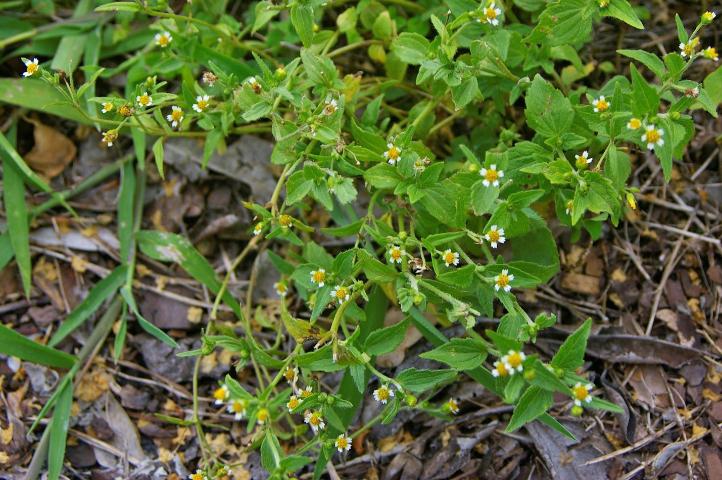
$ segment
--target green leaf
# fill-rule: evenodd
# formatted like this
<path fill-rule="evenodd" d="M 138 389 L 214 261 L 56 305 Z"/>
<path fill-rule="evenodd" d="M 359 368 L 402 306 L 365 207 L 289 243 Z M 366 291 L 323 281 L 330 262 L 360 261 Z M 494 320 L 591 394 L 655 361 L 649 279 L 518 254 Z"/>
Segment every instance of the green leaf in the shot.
<path fill-rule="evenodd" d="M 653 86 L 649 85 L 636 68 L 633 63 L 630 67 L 632 82 L 632 111 L 636 117 L 644 118 L 647 115 L 654 115 L 658 113 L 660 99 L 656 89 Z"/>
<path fill-rule="evenodd" d="M 63 71 L 70 76 L 80 64 L 81 58 L 85 48 L 85 44 L 88 38 L 87 32 L 82 34 L 68 35 L 61 37 L 60 42 L 57 48 L 50 68 L 57 71 Z M 76 4 L 72 18 L 76 19 L 86 16 L 91 10 L 95 2 L 92 0 L 81 0 Z"/>
<path fill-rule="evenodd" d="M 556 0 L 549 4 L 541 14 L 537 25 L 530 36 L 529 40 L 554 46 L 579 43 L 588 39 L 591 34 L 593 16 L 598 10 L 597 0 Z"/>
<path fill-rule="evenodd" d="M 144 318 L 139 311 L 131 290 L 127 287 L 120 288 L 120 293 L 129 309 L 135 316 L 138 322 L 143 329 L 158 340 L 173 348 L 179 347 L 175 341 L 158 327 Z"/>
<path fill-rule="evenodd" d="M 610 147 L 604 167 L 605 175 L 611 180 L 615 187 L 620 190 L 624 188 L 628 179 L 631 174 L 631 163 L 628 155 L 614 147 Z"/>
<path fill-rule="evenodd" d="M 164 154 L 163 137 L 159 137 L 154 143 L 152 149 L 154 156 L 156 166 L 160 176 L 163 179 L 165 179 L 164 174 Z"/>
<path fill-rule="evenodd" d="M 114 270 L 106 277 L 97 283 L 90 291 L 88 295 L 66 318 L 49 342 L 49 346 L 54 346 L 61 342 L 65 337 L 77 328 L 97 310 L 105 300 L 115 293 L 125 282 L 127 273 L 127 269 L 123 264 Z"/>
<path fill-rule="evenodd" d="M 277 438 L 269 428 L 266 433 L 260 448 L 261 456 L 261 462 L 263 467 L 270 472 L 273 472 L 281 463 L 281 461 L 284 456 L 283 451 Z"/>
<path fill-rule="evenodd" d="M 424 37 L 417 33 L 403 32 L 399 36 L 392 44 L 392 50 L 403 62 L 414 65 L 418 65 L 426 60 L 431 47 L 430 42 Z"/>
<path fill-rule="evenodd" d="M 518 429 L 525 424 L 539 417 L 546 412 L 553 402 L 553 393 L 536 386 L 530 386 L 522 395 L 514 409 L 512 416 L 505 431 L 512 432 Z"/>
<path fill-rule="evenodd" d="M 663 78 L 666 73 L 666 68 L 664 63 L 657 55 L 643 50 L 635 50 L 621 49 L 616 51 L 618 53 L 638 61 L 644 65 L 659 78 Z"/>
<path fill-rule="evenodd" d="M 0 156 L 2 156 L 3 176 L 3 196 L 7 220 L 8 235 L 12 250 L 7 252 L 9 254 L 14 252 L 16 261 L 21 278 L 24 292 L 26 297 L 30 297 L 32 278 L 32 269 L 29 239 L 29 229 L 28 210 L 25 198 L 25 186 L 20 172 L 12 161 L 8 152 L 0 149 Z"/>
<path fill-rule="evenodd" d="M 381 283 L 392 282 L 398 277 L 399 273 L 392 267 L 381 262 L 372 256 L 366 250 L 359 250 L 358 255 L 359 262 L 358 264 L 364 272 L 368 279 L 374 282 Z"/>
<path fill-rule="evenodd" d="M 704 83 L 704 87 L 712 102 L 717 106 L 722 102 L 722 66 L 719 66 L 715 71 L 711 73 L 705 78 Z"/>
<path fill-rule="evenodd" d="M 141 7 L 140 3 L 134 2 L 113 2 L 96 7 L 95 10 L 97 12 L 136 12 L 140 11 Z"/>
<path fill-rule="evenodd" d="M 166 262 L 170 261 L 178 264 L 196 280 L 204 285 L 212 292 L 217 294 L 221 287 L 221 283 L 217 278 L 214 269 L 186 238 L 171 233 L 152 231 L 141 231 L 136 236 L 139 246 L 143 253 L 156 260 Z M 244 317 L 239 304 L 228 291 L 225 291 L 222 298 L 224 302 L 232 309 L 239 319 Z"/>
<path fill-rule="evenodd" d="M 63 385 L 56 403 L 53 416 L 49 425 L 50 431 L 50 436 L 48 448 L 48 474 L 47 478 L 50 480 L 57 480 L 63 468 L 63 463 L 65 455 L 66 443 L 73 397 L 73 382 L 68 382 Z"/>
<path fill-rule="evenodd" d="M 545 413 L 537 418 L 537 420 L 553 429 L 572 441 L 577 441 L 576 437 L 563 425 L 548 413 Z"/>
<path fill-rule="evenodd" d="M 62 117 L 86 125 L 90 123 L 88 119 L 69 102 L 58 90 L 48 83 L 38 79 L 26 78 L 0 78 L 0 101 L 24 108 Z"/>
<path fill-rule="evenodd" d="M 117 212 L 118 235 L 120 246 L 120 257 L 122 262 L 128 262 L 133 240 L 133 231 L 134 201 L 136 186 L 136 174 L 133 162 L 126 162 L 123 166 L 121 177 L 121 181 Z"/>
<path fill-rule="evenodd" d="M 591 408 L 608 411 L 615 413 L 624 413 L 623 409 L 617 405 L 613 403 L 596 397 L 592 397 L 591 403 L 589 404 Z"/>
<path fill-rule="evenodd" d="M 637 29 L 641 29 L 645 28 L 628 0 L 610 0 L 606 8 L 602 8 L 601 12 L 603 16 L 610 16 L 618 19 Z"/>
<path fill-rule="evenodd" d="M 232 398 L 235 398 L 250 401 L 255 399 L 255 397 L 245 390 L 234 378 L 227 374 L 223 382 L 227 385 Z"/>
<path fill-rule="evenodd" d="M 393 166 L 386 163 L 381 163 L 372 167 L 364 172 L 364 179 L 372 186 L 379 189 L 392 189 L 396 187 L 401 180 L 401 177 L 398 171 L 398 169 Z"/>
<path fill-rule="evenodd" d="M 530 383 L 548 391 L 559 392 L 566 394 L 570 393 L 567 385 L 565 384 L 536 357 L 531 357 L 525 363 L 525 368 L 534 372 L 534 375 Z"/>
<path fill-rule="evenodd" d="M 303 49 L 300 54 L 305 70 L 309 78 L 314 84 L 319 85 L 332 86 L 337 79 L 338 73 L 334 64 L 329 58 L 319 56 L 305 49 Z"/>
<path fill-rule="evenodd" d="M 373 356 L 382 355 L 394 351 L 401 343 L 404 339 L 409 323 L 408 317 L 391 326 L 371 332 L 366 340 L 364 348 L 364 352 Z"/>
<path fill-rule="evenodd" d="M 17 357 L 23 360 L 51 367 L 69 369 L 75 364 L 76 358 L 69 354 L 41 344 L 27 338 L 3 325 L 0 325 L 0 353 L 11 356 Z"/>
<path fill-rule="evenodd" d="M 536 131 L 543 136 L 549 138 L 559 137 L 570 129 L 574 118 L 574 110 L 569 100 L 558 90 L 540 76 L 536 75 L 526 95 L 526 108 L 525 112 L 528 124 Z"/>
<path fill-rule="evenodd" d="M 463 108 L 480 95 L 478 84 L 476 77 L 472 76 L 462 81 L 459 85 L 458 85 L 451 88 L 452 98 L 457 109 Z"/>
<path fill-rule="evenodd" d="M 444 363 L 456 370 L 470 370 L 481 366 L 487 355 L 486 347 L 481 341 L 471 338 L 453 338 L 448 342 L 428 352 L 421 354 L 420 357 Z"/>
<path fill-rule="evenodd" d="M 680 43 L 687 43 L 689 39 L 688 35 L 685 28 L 684 24 L 679 14 L 675 14 L 675 22 L 678 34 L 678 39 Z"/>
<path fill-rule="evenodd" d="M 568 370 L 574 370 L 582 366 L 588 338 L 590 334 L 592 321 L 590 317 L 579 328 L 566 339 L 552 359 L 551 363 L 552 367 Z"/>
<path fill-rule="evenodd" d="M 303 44 L 303 46 L 308 48 L 311 45 L 313 38 L 314 12 L 312 6 L 301 4 L 296 4 L 291 9 L 290 14 L 292 23 Z"/>
<path fill-rule="evenodd" d="M 414 393 L 422 393 L 439 385 L 453 380 L 456 376 L 455 370 L 421 370 L 414 368 L 410 368 L 401 372 L 396 379 L 404 388 Z"/>

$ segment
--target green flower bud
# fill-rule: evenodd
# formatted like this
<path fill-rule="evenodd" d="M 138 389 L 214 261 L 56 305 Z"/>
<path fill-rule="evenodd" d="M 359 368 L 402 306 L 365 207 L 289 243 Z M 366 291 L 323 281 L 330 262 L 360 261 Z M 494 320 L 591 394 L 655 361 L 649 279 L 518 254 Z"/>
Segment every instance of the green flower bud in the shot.
<path fill-rule="evenodd" d="M 417 405 L 418 400 L 415 396 L 411 394 L 407 394 L 405 398 L 405 401 L 408 406 L 413 407 Z"/>
<path fill-rule="evenodd" d="M 578 417 L 582 415 L 583 412 L 583 408 L 580 406 L 574 405 L 571 410 L 571 414 Z"/>

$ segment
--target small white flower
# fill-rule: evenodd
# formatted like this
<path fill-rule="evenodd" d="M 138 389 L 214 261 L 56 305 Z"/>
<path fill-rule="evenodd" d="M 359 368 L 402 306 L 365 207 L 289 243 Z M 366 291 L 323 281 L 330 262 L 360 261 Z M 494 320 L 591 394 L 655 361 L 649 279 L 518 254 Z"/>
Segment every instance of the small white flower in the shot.
<path fill-rule="evenodd" d="M 303 389 L 299 391 L 299 394 L 302 399 L 305 399 L 313 395 L 313 391 L 312 387 L 309 385 Z"/>
<path fill-rule="evenodd" d="M 244 418 L 246 414 L 246 410 L 247 406 L 246 401 L 237 399 L 229 403 L 227 407 L 227 412 L 233 414 L 236 421 L 240 420 Z"/>
<path fill-rule="evenodd" d="M 213 396 L 215 405 L 221 405 L 225 403 L 228 399 L 230 395 L 228 387 L 224 384 L 218 388 L 214 391 Z"/>
<path fill-rule="evenodd" d="M 264 227 L 263 222 L 259 222 L 254 226 L 253 233 L 254 236 L 260 235 L 262 232 Z"/>
<path fill-rule="evenodd" d="M 504 177 L 504 172 L 501 170 L 497 170 L 497 165 L 493 164 L 488 168 L 481 168 L 480 173 L 483 179 L 482 184 L 487 187 L 492 186 L 499 186 L 500 179 Z"/>
<path fill-rule="evenodd" d="M 387 145 L 387 149 L 384 153 L 384 157 L 390 165 L 395 165 L 398 160 L 399 160 L 402 150 L 393 143 L 389 142 Z"/>
<path fill-rule="evenodd" d="M 444 405 L 444 406 L 450 413 L 455 414 L 453 415 L 458 414 L 459 410 L 459 406 L 457 401 L 453 398 L 450 398 Z"/>
<path fill-rule="evenodd" d="M 524 352 L 519 351 L 509 350 L 508 354 L 504 356 L 501 360 L 509 374 L 512 375 L 516 372 L 522 373 L 523 369 L 523 362 L 526 358 Z"/>
<path fill-rule="evenodd" d="M 663 138 L 664 134 L 664 130 L 660 128 L 656 128 L 655 125 L 646 125 L 645 128 L 645 133 L 641 136 L 641 140 L 646 143 L 649 150 L 653 150 L 657 146 L 664 146 L 664 140 Z"/>
<path fill-rule="evenodd" d="M 154 36 L 156 45 L 162 48 L 166 48 L 172 41 L 172 37 L 170 33 L 166 31 L 166 32 L 159 33 Z"/>
<path fill-rule="evenodd" d="M 274 288 L 277 294 L 281 297 L 285 297 L 288 291 L 288 289 L 287 285 L 283 282 L 278 282 L 274 283 Z"/>
<path fill-rule="evenodd" d="M 107 113 L 113 110 L 115 108 L 114 107 L 113 103 L 109 102 L 104 102 L 103 104 L 102 102 L 102 107 L 101 112 L 103 113 Z"/>
<path fill-rule="evenodd" d="M 144 92 L 143 94 L 136 97 L 136 101 L 140 107 L 147 107 L 152 106 L 153 102 L 152 101 L 152 97 L 147 93 L 149 92 Z"/>
<path fill-rule="evenodd" d="M 35 75 L 39 70 L 39 62 L 37 58 L 33 58 L 32 60 L 28 59 L 21 59 L 26 67 L 26 71 L 21 74 L 25 77 L 31 77 Z"/>
<path fill-rule="evenodd" d="M 349 300 L 350 296 L 349 289 L 343 286 L 337 285 L 331 292 L 332 297 L 335 298 L 339 305 L 340 305 Z"/>
<path fill-rule="evenodd" d="M 590 393 L 593 388 L 593 384 L 583 384 L 578 381 L 572 389 L 572 393 L 575 405 L 581 406 L 585 403 L 592 403 L 592 396 Z"/>
<path fill-rule="evenodd" d="M 491 248 L 497 248 L 499 244 L 506 243 L 504 228 L 500 228 L 496 225 L 492 225 L 489 230 L 483 237 L 490 243 Z"/>
<path fill-rule="evenodd" d="M 446 249 L 442 254 L 442 258 L 444 262 L 446 267 L 450 267 L 451 265 L 456 266 L 459 264 L 459 253 L 451 250 L 452 249 Z"/>
<path fill-rule="evenodd" d="M 393 245 L 389 248 L 388 253 L 389 261 L 392 263 L 396 263 L 401 264 L 404 256 L 406 255 L 406 251 L 400 247 L 395 245 Z"/>
<path fill-rule="evenodd" d="M 607 110 L 611 107 L 611 102 L 610 102 L 604 98 L 606 97 L 602 95 L 592 101 L 592 104 L 594 108 L 594 112 L 599 113 L 603 112 Z"/>
<path fill-rule="evenodd" d="M 327 116 L 333 115 L 337 110 L 338 106 L 337 100 L 333 98 L 330 98 L 326 100 L 323 110 L 323 114 Z"/>
<path fill-rule="evenodd" d="M 287 409 L 288 409 L 289 413 L 293 413 L 293 409 L 294 410 L 300 405 L 300 401 L 296 395 L 292 395 L 286 405 Z"/>
<path fill-rule="evenodd" d="M 573 207 L 573 200 L 568 200 L 566 204 L 565 212 L 567 215 L 571 215 Z"/>
<path fill-rule="evenodd" d="M 183 120 L 184 116 L 183 110 L 178 106 L 172 106 L 171 113 L 166 116 L 167 120 L 171 123 L 172 128 L 178 128 Z"/>
<path fill-rule="evenodd" d="M 502 14 L 502 10 L 496 6 L 493 2 L 487 7 L 482 11 L 484 12 L 485 22 L 495 26 L 499 25 L 499 19 L 498 17 Z"/>
<path fill-rule="evenodd" d="M 711 60 L 715 61 L 715 62 L 719 61 L 719 56 L 715 47 L 706 47 L 702 52 L 704 57 Z"/>
<path fill-rule="evenodd" d="M 326 276 L 325 269 L 320 268 L 317 270 L 311 271 L 310 274 L 311 278 L 311 282 L 315 284 L 320 288 L 324 287 L 325 283 Z"/>
<path fill-rule="evenodd" d="M 320 412 L 316 411 L 312 412 L 311 411 L 307 411 L 304 416 L 304 422 L 310 426 L 314 433 L 317 433 L 321 430 L 325 430 L 325 422 Z"/>
<path fill-rule="evenodd" d="M 629 120 L 627 124 L 627 128 L 631 130 L 635 130 L 639 129 L 642 125 L 642 121 L 639 119 L 635 117 L 634 117 Z"/>
<path fill-rule="evenodd" d="M 262 86 L 253 75 L 252 77 L 247 78 L 246 83 L 256 94 L 260 94 L 262 90 Z"/>
<path fill-rule="evenodd" d="M 495 276 L 495 290 L 497 291 L 502 290 L 508 292 L 512 289 L 510 284 L 514 279 L 514 275 L 508 273 L 508 269 L 503 269 L 499 275 Z"/>
<path fill-rule="evenodd" d="M 205 474 L 201 469 L 197 469 L 195 473 L 190 474 L 188 478 L 190 480 L 207 480 L 207 476 Z"/>
<path fill-rule="evenodd" d="M 194 103 L 192 107 L 194 111 L 200 113 L 204 111 L 209 107 L 210 101 L 210 95 L 201 95 L 196 97 L 196 103 Z"/>
<path fill-rule="evenodd" d="M 348 452 L 351 448 L 352 443 L 350 438 L 344 434 L 340 434 L 335 441 L 335 446 L 340 453 Z"/>
<path fill-rule="evenodd" d="M 382 385 L 377 389 L 373 391 L 373 396 L 375 400 L 383 404 L 387 404 L 388 401 L 395 396 L 394 391 L 386 385 Z"/>
<path fill-rule="evenodd" d="M 593 158 L 589 156 L 589 152 L 586 150 L 584 150 L 581 155 L 575 155 L 575 159 L 577 163 L 577 165 L 585 165 L 590 164 L 593 160 Z"/>
<path fill-rule="evenodd" d="M 497 360 L 499 361 L 494 362 L 494 368 L 491 372 L 493 377 L 497 378 L 502 377 L 508 376 L 509 375 L 509 371 L 506 367 L 505 363 L 501 360 Z"/>

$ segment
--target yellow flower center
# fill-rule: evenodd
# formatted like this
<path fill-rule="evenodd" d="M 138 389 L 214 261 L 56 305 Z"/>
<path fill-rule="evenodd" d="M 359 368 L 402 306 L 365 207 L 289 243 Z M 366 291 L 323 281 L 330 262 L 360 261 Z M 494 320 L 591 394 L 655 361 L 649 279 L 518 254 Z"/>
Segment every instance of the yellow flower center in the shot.
<path fill-rule="evenodd" d="M 276 290 L 280 293 L 285 293 L 287 290 L 287 286 L 283 283 L 276 283 Z"/>
<path fill-rule="evenodd" d="M 173 121 L 179 121 L 182 119 L 183 115 L 183 111 L 181 110 L 172 110 L 171 115 Z"/>
<path fill-rule="evenodd" d="M 284 373 L 284 377 L 289 381 L 293 381 L 296 375 L 296 372 L 291 368 L 287 368 Z"/>
<path fill-rule="evenodd" d="M 450 399 L 447 403 L 447 408 L 452 412 L 457 412 L 459 409 L 458 405 L 456 401 L 452 399 Z"/>
<path fill-rule="evenodd" d="M 295 409 L 300 403 L 297 397 L 295 396 L 291 396 L 288 403 L 287 402 L 287 407 L 290 409 Z"/>
<path fill-rule="evenodd" d="M 637 118 L 631 118 L 629 122 L 629 128 L 633 129 L 637 129 L 640 128 L 641 124 L 641 121 Z"/>
<path fill-rule="evenodd" d="M 498 180 L 499 179 L 499 175 L 497 170 L 493 169 L 487 169 L 486 173 L 484 177 L 488 182 L 492 183 Z"/>
<path fill-rule="evenodd" d="M 348 440 L 346 437 L 341 437 L 337 439 L 336 444 L 337 448 L 342 449 L 346 449 L 348 446 L 349 445 Z"/>
<path fill-rule="evenodd" d="M 388 400 L 390 397 L 390 393 L 387 387 L 382 387 L 378 389 L 377 394 L 379 401 Z"/>
<path fill-rule="evenodd" d="M 497 277 L 496 284 L 501 288 L 503 288 L 509 285 L 510 282 L 508 274 L 502 273 Z"/>
<path fill-rule="evenodd" d="M 507 358 L 508 363 L 512 368 L 516 368 L 520 366 L 522 362 L 522 358 L 519 352 L 512 352 Z"/>
<path fill-rule="evenodd" d="M 342 300 L 348 295 L 347 290 L 345 287 L 341 287 L 336 291 L 336 295 L 337 299 Z"/>
<path fill-rule="evenodd" d="M 241 413 L 245 411 L 246 407 L 245 402 L 241 400 L 235 400 L 232 404 L 231 408 L 234 414 L 235 413 Z"/>
<path fill-rule="evenodd" d="M 113 104 L 109 102 L 105 102 L 107 103 L 103 103 L 103 109 L 107 112 L 113 110 Z"/>
<path fill-rule="evenodd" d="M 500 238 L 500 235 L 498 231 L 496 230 L 490 230 L 488 233 L 488 237 L 490 242 L 498 242 Z"/>
<path fill-rule="evenodd" d="M 391 258 L 394 260 L 398 260 L 401 258 L 402 254 L 400 249 L 398 248 L 393 248 L 390 253 Z"/>
<path fill-rule="evenodd" d="M 219 400 L 224 400 L 226 397 L 226 391 L 223 387 L 216 389 L 213 394 L 214 399 Z"/>
<path fill-rule="evenodd" d="M 158 45 L 162 47 L 164 47 L 168 45 L 170 41 L 170 40 L 168 36 L 169 35 L 163 34 L 158 38 Z"/>
<path fill-rule="evenodd" d="M 596 101 L 596 106 L 599 111 L 604 111 L 608 109 L 610 107 L 609 106 L 608 102 L 604 99 L 600 99 Z"/>
<path fill-rule="evenodd" d="M 453 252 L 446 252 L 444 255 L 444 259 L 445 263 L 449 263 L 450 264 L 454 262 L 455 258 L 455 256 Z"/>
<path fill-rule="evenodd" d="M 34 63 L 35 62 L 30 62 L 26 67 L 27 72 L 31 75 L 33 75 L 38 71 L 39 65 Z"/>
<path fill-rule="evenodd" d="M 119 112 L 122 116 L 126 117 L 130 117 L 128 116 L 132 115 L 132 109 L 128 105 L 124 105 L 120 107 Z"/>
<path fill-rule="evenodd" d="M 494 363 L 495 368 L 499 375 L 503 377 L 508 375 L 508 372 L 505 365 L 500 361 L 498 361 Z"/>
<path fill-rule="evenodd" d="M 324 109 L 324 114 L 328 115 L 332 115 L 337 109 L 337 107 L 331 103 L 326 103 Z"/>
<path fill-rule="evenodd" d="M 655 143 L 660 140 L 660 134 L 658 130 L 656 129 L 650 129 L 646 131 L 647 137 L 647 142 L 650 143 Z"/>
<path fill-rule="evenodd" d="M 318 412 L 314 412 L 309 418 L 309 424 L 315 426 L 319 426 L 322 420 L 321 416 Z"/>
<path fill-rule="evenodd" d="M 204 110 L 208 107 L 209 103 L 208 101 L 201 99 L 202 100 L 198 100 L 196 104 L 197 106 L 200 110 Z"/>
<path fill-rule="evenodd" d="M 309 388 L 308 388 L 301 391 L 301 397 L 305 399 L 306 398 L 310 397 L 313 393 L 311 389 Z"/>
<path fill-rule="evenodd" d="M 258 412 L 257 417 L 259 422 L 263 423 L 267 421 L 269 417 L 269 411 L 265 408 L 263 408 Z"/>
<path fill-rule="evenodd" d="M 585 386 L 583 385 L 578 385 L 574 387 L 573 388 L 573 393 L 574 397 L 578 400 L 583 401 L 589 396 L 589 392 Z"/>
<path fill-rule="evenodd" d="M 495 19 L 497 16 L 497 14 L 495 8 L 490 7 L 486 7 L 484 11 L 486 17 L 491 20 Z"/>
<path fill-rule="evenodd" d="M 193 480 L 204 480 L 204 475 L 201 473 L 195 473 L 190 476 L 190 479 Z"/>
<path fill-rule="evenodd" d="M 390 159 L 395 160 L 399 158 L 400 154 L 399 149 L 395 146 L 393 146 L 389 148 L 387 152 L 389 160 Z"/>
<path fill-rule="evenodd" d="M 151 99 L 149 95 L 143 94 L 145 95 L 141 95 L 139 99 L 139 103 L 144 106 L 148 105 L 150 103 Z"/>
<path fill-rule="evenodd" d="M 713 47 L 707 47 L 709 48 L 705 49 L 704 54 L 706 58 L 713 59 L 717 57 L 718 55 L 716 49 Z"/>
<path fill-rule="evenodd" d="M 566 204 L 566 209 L 570 211 L 571 213 L 573 206 L 573 200 L 569 200 Z"/>
<path fill-rule="evenodd" d="M 323 271 L 318 270 L 313 272 L 313 281 L 318 284 L 324 281 L 325 279 L 325 272 Z"/>

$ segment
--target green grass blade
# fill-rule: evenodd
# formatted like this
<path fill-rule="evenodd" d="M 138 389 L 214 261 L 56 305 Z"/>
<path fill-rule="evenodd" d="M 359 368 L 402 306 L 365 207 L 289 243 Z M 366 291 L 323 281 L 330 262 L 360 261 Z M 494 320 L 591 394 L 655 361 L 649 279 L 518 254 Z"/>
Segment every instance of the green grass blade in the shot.
<path fill-rule="evenodd" d="M 177 263 L 190 275 L 214 293 L 220 291 L 221 283 L 217 278 L 215 272 L 210 264 L 195 248 L 188 240 L 181 236 L 169 233 L 146 230 L 139 232 L 136 236 L 141 251 L 146 255 L 156 260 L 166 262 L 171 261 Z M 240 320 L 242 316 L 240 305 L 229 292 L 225 290 L 223 300 L 234 312 Z"/>
<path fill-rule="evenodd" d="M 26 181 L 44 192 L 49 194 L 68 210 L 72 215 L 77 216 L 74 211 L 60 195 L 52 190 L 48 184 L 31 169 L 17 152 L 5 135 L 0 132 L 0 153 L 2 153 L 4 160 L 7 160 L 15 166 Z"/>
<path fill-rule="evenodd" d="M 72 382 L 68 382 L 61 390 L 58 399 L 51 422 L 48 428 L 51 428 L 48 455 L 48 480 L 58 480 L 63 467 L 63 462 L 65 455 L 68 428 L 73 396 L 73 389 Z"/>
<path fill-rule="evenodd" d="M 115 269 L 112 273 L 95 285 L 91 290 L 87 297 L 72 311 L 58 329 L 49 342 L 49 346 L 55 346 L 69 334 L 77 328 L 97 310 L 105 300 L 115 293 L 125 283 L 126 267 L 121 265 Z"/>
<path fill-rule="evenodd" d="M 0 353 L 17 357 L 23 360 L 44 365 L 51 367 L 62 368 L 71 368 L 76 361 L 75 357 L 66 353 L 33 341 L 3 325 L 0 325 Z"/>
<path fill-rule="evenodd" d="M 70 75 L 79 65 L 81 57 L 83 54 L 88 36 L 87 34 L 77 34 L 75 35 L 66 35 L 62 37 L 57 49 L 51 65 L 51 69 L 63 71 Z M 84 16 L 91 11 L 94 2 L 91 0 L 81 0 L 76 6 L 74 11 L 73 18 L 79 18 Z"/>
<path fill-rule="evenodd" d="M 0 271 L 4 268 L 14 256 L 14 251 L 13 251 L 9 233 L 6 232 L 0 235 Z"/>
<path fill-rule="evenodd" d="M 28 211 L 25 196 L 25 187 L 22 176 L 6 150 L 1 150 L 0 154 L 2 158 L 3 173 L 4 177 L 3 182 L 3 196 L 7 219 L 9 239 L 20 273 L 24 292 L 26 297 L 30 296 L 32 268 L 29 241 L 29 232 Z M 12 143 L 14 143 L 14 135 L 11 135 Z"/>
<path fill-rule="evenodd" d="M 174 348 L 178 346 L 176 342 L 169 336 L 159 328 L 144 318 L 140 313 L 137 307 L 137 305 L 130 289 L 125 287 L 120 290 L 121 295 L 125 301 L 128 307 L 136 317 L 141 327 L 148 333 L 160 341 Z"/>
<path fill-rule="evenodd" d="M 118 234 L 120 245 L 120 257 L 122 262 L 128 262 L 133 238 L 133 207 L 136 184 L 136 180 L 135 167 L 133 162 L 128 162 L 123 166 L 117 213 L 118 219 Z"/>

